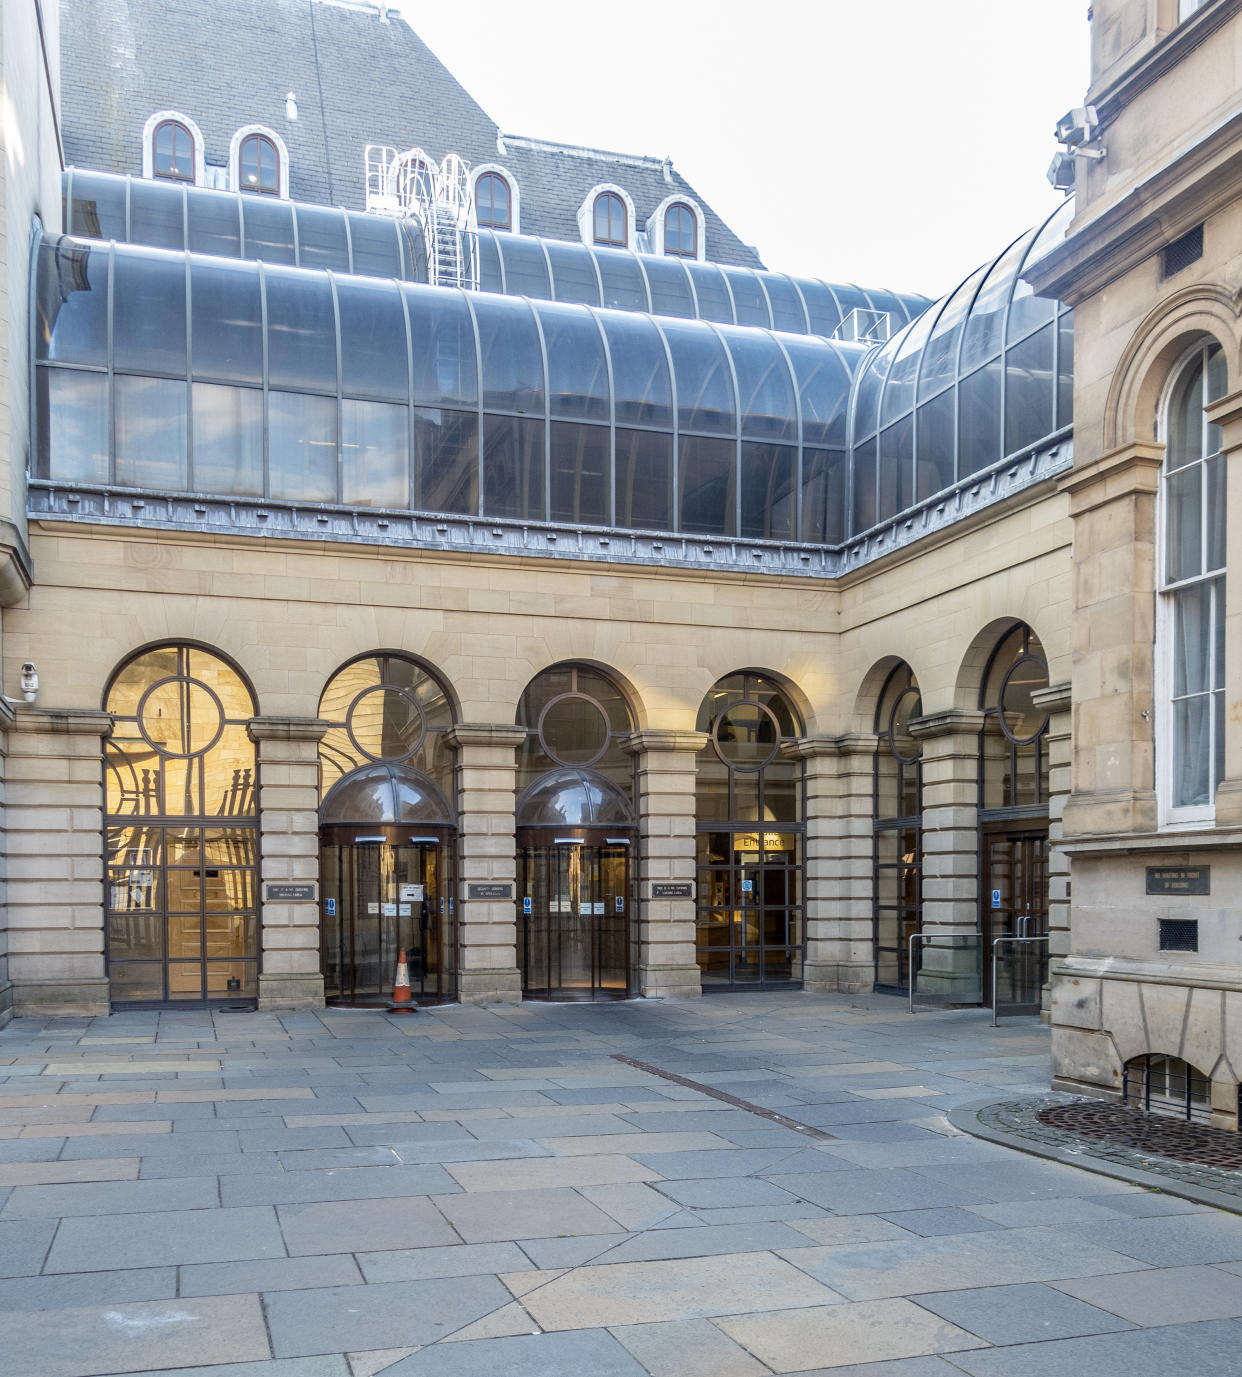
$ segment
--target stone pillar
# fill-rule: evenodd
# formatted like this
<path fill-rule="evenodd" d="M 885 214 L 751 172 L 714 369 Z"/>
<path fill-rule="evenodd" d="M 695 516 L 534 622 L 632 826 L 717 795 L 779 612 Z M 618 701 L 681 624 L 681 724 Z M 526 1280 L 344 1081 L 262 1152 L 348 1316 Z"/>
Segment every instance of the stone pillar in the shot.
<path fill-rule="evenodd" d="M 785 746 L 784 754 L 806 761 L 805 901 L 806 951 L 803 980 L 806 992 L 868 992 L 874 985 L 874 759 L 877 737 L 858 733 L 835 738 L 805 738 Z"/>
<path fill-rule="evenodd" d="M 102 739 L 112 731 L 112 716 L 101 711 L 44 709 L 19 705 L 8 732 L 6 831 L 8 919 L 8 967 L 14 1014 L 109 1014 L 109 987 L 104 968 L 103 764 Z"/>
<path fill-rule="evenodd" d="M 981 711 L 952 709 L 912 720 L 909 733 L 922 745 L 922 931 L 929 935 L 969 937 L 979 931 L 979 874 L 978 785 L 980 732 L 985 718 Z M 919 978 L 920 988 L 947 996 L 960 991 L 963 1002 L 977 1002 L 981 995 L 979 956 L 969 943 L 953 948 L 941 948 L 932 943 Z"/>
<path fill-rule="evenodd" d="M 706 733 L 675 730 L 643 730 L 630 735 L 625 746 L 637 759 L 639 934 L 637 993 L 645 997 L 698 997 L 702 992 L 695 949 L 696 917 L 696 766 L 698 753 L 708 741 Z"/>
<path fill-rule="evenodd" d="M 1073 527 L 1073 590 L 1074 626 L 1072 791 L 1063 810 L 1066 837 L 1156 830 L 1157 814 L 1154 784 L 1153 665 L 1156 495 L 1164 446 L 1138 441 L 1074 469 L 1059 485 L 1069 496 Z"/>
<path fill-rule="evenodd" d="M 324 987 L 321 967 L 320 932 L 318 805 L 319 782 L 318 745 L 330 724 L 317 718 L 257 717 L 248 724 L 249 736 L 257 745 L 259 781 L 260 879 L 262 892 L 271 884 L 309 886 L 310 899 L 262 901 L 260 935 L 262 953 L 258 1003 L 260 1010 L 323 1007 Z"/>
<path fill-rule="evenodd" d="M 1215 801 L 1215 821 L 1217 826 L 1242 827 L 1242 718 L 1234 718 L 1234 711 L 1242 701 L 1242 578 L 1242 522 L 1226 521 L 1226 562 L 1225 695 L 1226 705 L 1225 777 L 1218 785 Z M 1222 427 L 1222 452 L 1226 458 L 1226 486 L 1229 506 L 1236 511 L 1242 495 L 1242 390 L 1221 398 L 1204 409 L 1210 422 Z"/>
<path fill-rule="evenodd" d="M 1070 789 L 1072 760 L 1070 683 L 1058 683 L 1033 693 L 1033 703 L 1049 712 L 1049 723 L 1044 742 L 1049 762 L 1049 841 L 1048 950 L 1050 971 L 1052 963 L 1068 955 L 1070 948 L 1070 862 L 1061 845 L 1064 833 L 1063 815 Z M 1041 1020 L 1050 1021 L 1050 975 L 1045 981 L 1041 1002 Z"/>
<path fill-rule="evenodd" d="M 14 719 L 13 709 L 0 698 L 0 1028 L 4 1027 L 13 1017 L 12 985 L 9 976 L 9 930 L 6 882 L 8 849 L 5 834 L 6 782 L 9 735 Z"/>
<path fill-rule="evenodd" d="M 460 724 L 447 733 L 446 742 L 455 749 L 459 820 L 459 867 L 457 905 L 459 968 L 458 973 L 459 995 L 462 1003 L 519 1002 L 521 997 L 521 975 L 517 966 L 515 804 L 516 767 L 515 750 L 526 740 L 526 729 L 512 725 Z"/>

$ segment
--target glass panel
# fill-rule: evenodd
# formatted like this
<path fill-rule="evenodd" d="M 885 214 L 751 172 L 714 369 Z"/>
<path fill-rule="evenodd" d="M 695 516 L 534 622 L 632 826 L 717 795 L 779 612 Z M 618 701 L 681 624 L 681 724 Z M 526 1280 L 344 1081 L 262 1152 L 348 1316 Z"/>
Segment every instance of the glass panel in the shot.
<path fill-rule="evenodd" d="M 961 369 L 966 372 L 999 353 L 1004 340 L 1005 316 L 1014 279 L 1020 263 L 1035 236 L 1032 232 L 1015 241 L 995 263 L 981 287 L 966 324 L 962 342 Z"/>
<path fill-rule="evenodd" d="M 352 213 L 347 216 L 352 252 L 354 274 L 388 278 L 399 278 L 403 276 L 400 248 L 396 223 L 385 216 Z"/>
<path fill-rule="evenodd" d="M 737 462 L 736 447 L 732 441 L 683 436 L 680 442 L 679 467 L 679 528 L 682 532 L 715 536 L 735 534 L 735 475 Z"/>
<path fill-rule="evenodd" d="M 810 333 L 827 338 L 833 335 L 840 323 L 841 315 L 837 300 L 829 284 L 817 279 L 799 278 L 798 285 L 808 314 Z"/>
<path fill-rule="evenodd" d="M 342 391 L 344 395 L 406 402 L 409 390 L 407 363 L 405 318 L 398 289 L 394 283 L 367 283 L 354 280 L 343 280 L 337 283 L 337 302 L 341 340 Z"/>
<path fill-rule="evenodd" d="M 544 243 L 551 266 L 554 297 L 560 302 L 600 305 L 600 286 L 589 249 L 585 246 L 548 239 Z"/>
<path fill-rule="evenodd" d="M 636 423 L 672 428 L 672 396 L 667 357 L 662 340 L 653 322 L 643 317 L 609 314 L 601 317 L 611 356 L 616 417 L 617 424 Z"/>
<path fill-rule="evenodd" d="M 851 534 L 858 534 L 876 523 L 876 441 L 872 439 L 856 447 L 852 456 L 852 491 Z"/>
<path fill-rule="evenodd" d="M 795 531 L 797 450 L 789 447 L 767 444 L 743 443 L 741 458 L 741 535 L 750 539 L 793 540 Z"/>
<path fill-rule="evenodd" d="M 1055 380 L 1053 374 L 1053 324 L 1049 325 L 1009 351 L 1006 357 L 1005 436 L 1005 454 L 1012 454 L 1044 438 L 1054 429 Z"/>
<path fill-rule="evenodd" d="M 304 268 L 329 269 L 345 273 L 349 272 L 349 262 L 344 213 L 338 210 L 300 205 L 296 206 L 298 245 L 298 265 Z M 247 204 L 247 217 L 250 212 Z"/>
<path fill-rule="evenodd" d="M 879 496 L 878 519 L 884 520 L 911 506 L 914 500 L 913 463 L 913 418 L 908 415 L 880 433 L 878 454 Z"/>
<path fill-rule="evenodd" d="M 495 233 L 481 228 L 477 238 L 477 248 L 479 264 L 479 287 L 481 291 L 498 293 L 502 291 L 502 283 L 499 252 Z"/>
<path fill-rule="evenodd" d="M 1211 583 L 1204 582 L 1174 592 L 1174 696 L 1205 693 L 1211 688 L 1210 657 L 1214 636 L 1212 610 Z"/>
<path fill-rule="evenodd" d="M 919 386 L 919 399 L 926 399 L 952 382 L 958 374 L 957 355 L 958 343 L 962 322 L 973 300 L 975 292 L 989 265 L 984 265 L 962 283 L 948 300 L 934 326 L 924 353 Z"/>
<path fill-rule="evenodd" d="M 449 289 L 408 287 L 404 289 L 410 318 L 410 336 L 413 348 L 414 402 L 435 406 L 445 405 L 466 408 L 476 404 L 478 393 L 474 327 L 463 294 Z"/>
<path fill-rule="evenodd" d="M 616 430 L 615 522 L 618 526 L 660 531 L 671 530 L 672 436 L 664 433 L 620 429 Z"/>
<path fill-rule="evenodd" d="M 114 360 L 116 368 L 136 371 L 184 375 L 186 368 L 186 288 L 184 260 L 140 256 L 120 247 L 116 254 L 113 284 L 113 308 Z"/>
<path fill-rule="evenodd" d="M 1196 466 L 1171 473 L 1166 480 L 1167 511 L 1165 533 L 1167 580 L 1171 582 L 1194 576 L 1203 571 L 1202 530 L 1202 493 L 1201 470 Z"/>
<path fill-rule="evenodd" d="M 800 334 L 807 333 L 806 315 L 797 289 L 787 275 L 773 273 L 762 273 L 762 280 L 770 301 L 773 318 L 773 326 L 776 330 Z"/>
<path fill-rule="evenodd" d="M 263 496 L 262 391 L 195 382 L 192 393 L 194 472 L 194 491 L 242 496 Z"/>
<path fill-rule="evenodd" d="M 736 373 L 743 436 L 792 442 L 797 440 L 797 403 L 788 363 L 778 343 L 769 336 L 748 334 L 733 330 L 725 332 L 724 336 Z"/>
<path fill-rule="evenodd" d="M 1203 806 L 1211 803 L 1210 774 L 1213 756 L 1211 746 L 1211 697 L 1204 695 L 1173 702 L 1173 806 Z"/>
<path fill-rule="evenodd" d="M 1001 457 L 1001 360 L 995 360 L 963 381 L 959 388 L 959 474 L 964 477 L 998 461 Z"/>
<path fill-rule="evenodd" d="M 690 261 L 684 265 L 692 281 L 697 300 L 698 318 L 727 324 L 734 323 L 732 303 L 722 272 L 715 264 Z"/>
<path fill-rule="evenodd" d="M 1207 545 L 1204 562 L 1206 570 L 1224 569 L 1226 561 L 1226 479 L 1225 458 L 1219 455 L 1208 460 L 1204 466 L 1207 510 Z"/>
<path fill-rule="evenodd" d="M 879 402 L 883 386 L 896 347 L 895 343 L 870 355 L 858 374 L 853 399 L 853 412 L 852 435 L 854 443 L 873 434 L 877 427 Z"/>
<path fill-rule="evenodd" d="M 935 322 L 935 314 L 929 312 L 904 331 L 895 343 L 895 352 L 881 404 L 881 424 L 886 423 L 910 410 L 914 403 L 916 379 L 929 332 Z"/>
<path fill-rule="evenodd" d="M 164 992 L 163 981 L 164 964 L 153 962 L 131 962 L 127 960 L 119 960 L 114 963 L 110 960 L 108 970 L 112 999 L 118 1003 L 162 1000 Z"/>
<path fill-rule="evenodd" d="M 187 188 L 188 228 L 188 248 L 193 252 L 233 258 L 240 257 L 240 217 L 238 203 L 235 197 L 204 189 Z"/>
<path fill-rule="evenodd" d="M 802 438 L 805 445 L 841 448 L 847 444 L 846 423 L 850 392 L 850 371 L 836 347 L 790 339 L 782 341 L 791 361 L 798 387 L 802 418 Z"/>
<path fill-rule="evenodd" d="M 326 278 L 280 269 L 269 269 L 266 274 L 268 364 L 270 385 L 275 388 L 306 388 L 335 393 L 337 385 L 336 325 L 330 281 Z"/>
<path fill-rule="evenodd" d="M 1187 368 L 1175 387 L 1169 409 L 1168 435 L 1165 462 L 1165 470 L 1174 470 L 1203 457 L 1203 433 L 1204 379 L 1201 362 Z"/>
<path fill-rule="evenodd" d="M 410 499 L 408 458 L 409 416 L 405 406 L 345 399 L 342 404 L 341 463 L 342 501 L 351 505 L 406 508 Z"/>
<path fill-rule="evenodd" d="M 532 311 L 524 302 L 507 297 L 479 296 L 474 303 L 481 347 L 484 408 L 527 413 L 543 413 L 543 376 L 542 353 Z"/>
<path fill-rule="evenodd" d="M 244 256 L 270 263 L 292 265 L 296 262 L 292 203 L 256 197 L 243 197 L 241 201 L 244 236 Z"/>
<path fill-rule="evenodd" d="M 416 408 L 414 413 L 416 465 L 415 472 L 415 505 L 418 510 L 472 515 L 478 513 L 478 472 L 477 417 L 472 413 Z"/>
<path fill-rule="evenodd" d="M 1073 312 L 1065 311 L 1058 319 L 1058 385 L 1057 424 L 1059 428 L 1068 425 L 1073 421 L 1073 367 L 1074 353 Z"/>
<path fill-rule="evenodd" d="M 92 248 L 66 239 L 42 241 L 39 254 L 36 344 L 37 359 L 103 365 L 107 364 L 108 250 L 101 247 Z"/>
<path fill-rule="evenodd" d="M 610 435 L 607 427 L 554 422 L 551 427 L 551 519 L 558 522 L 603 525 L 609 522 L 609 481 Z"/>
<path fill-rule="evenodd" d="M 194 376 L 259 384 L 262 380 L 262 345 L 261 308 L 258 273 L 249 265 L 193 261 L 191 265 L 191 351 Z"/>
<path fill-rule="evenodd" d="M 125 210 L 126 186 L 124 178 L 74 169 L 73 174 L 72 191 L 67 232 L 88 238 L 124 241 L 126 237 Z"/>
<path fill-rule="evenodd" d="M 603 342 L 595 319 L 587 313 L 544 304 L 537 307 L 547 352 L 551 416 L 605 421 L 609 419 L 608 371 Z"/>
<path fill-rule="evenodd" d="M 545 435 L 543 421 L 485 415 L 484 420 L 483 461 L 483 508 L 486 516 L 528 520 L 542 520 L 545 516 Z"/>
<path fill-rule="evenodd" d="M 728 282 L 733 299 L 737 324 L 771 328 L 772 320 L 767 298 L 757 274 L 746 269 L 723 266 L 722 270 Z"/>
<path fill-rule="evenodd" d="M 168 186 L 133 178 L 130 185 L 129 238 L 131 243 L 179 251 L 185 250 L 184 206 L 182 188 Z"/>
<path fill-rule="evenodd" d="M 503 261 L 507 293 L 511 296 L 520 296 L 551 300 L 552 294 L 549 281 L 548 266 L 540 241 L 536 239 L 511 235 L 498 236 L 497 243 Z"/>
<path fill-rule="evenodd" d="M 677 382 L 679 426 L 683 429 L 733 435 L 736 427 L 732 381 L 724 346 L 713 328 L 704 324 L 661 322 L 661 328 L 669 347 Z"/>
<path fill-rule="evenodd" d="M 802 454 L 803 491 L 802 496 L 802 539 L 807 542 L 835 544 L 844 539 L 845 532 L 847 467 L 844 453 L 837 451 L 813 450 L 804 448 Z"/>
<path fill-rule="evenodd" d="M 642 269 L 636 256 L 624 250 L 596 247 L 592 249 L 603 286 L 603 307 L 623 310 L 650 311 L 650 301 Z"/>
<path fill-rule="evenodd" d="M 921 500 L 951 486 L 955 477 L 954 415 L 957 394 L 951 388 L 920 407 L 917 414 L 918 434 L 916 453 L 916 497 Z"/>
<path fill-rule="evenodd" d="M 651 297 L 653 313 L 659 315 L 693 319 L 696 315 L 688 279 L 682 265 L 679 261 L 647 257 L 643 264 L 647 276 Z"/>
<path fill-rule="evenodd" d="M 150 378 L 117 376 L 114 381 L 116 442 L 115 482 L 122 485 L 155 489 L 184 490 L 187 484 L 187 451 L 186 420 L 187 388 L 184 382 Z"/>
<path fill-rule="evenodd" d="M 332 398 L 271 391 L 269 395 L 269 492 L 271 497 L 290 501 L 335 502 L 337 498 L 337 462 L 336 401 Z"/>
<path fill-rule="evenodd" d="M 39 456 L 38 476 L 106 485 L 110 480 L 107 378 L 105 374 L 41 367 L 37 371 L 37 388 Z"/>

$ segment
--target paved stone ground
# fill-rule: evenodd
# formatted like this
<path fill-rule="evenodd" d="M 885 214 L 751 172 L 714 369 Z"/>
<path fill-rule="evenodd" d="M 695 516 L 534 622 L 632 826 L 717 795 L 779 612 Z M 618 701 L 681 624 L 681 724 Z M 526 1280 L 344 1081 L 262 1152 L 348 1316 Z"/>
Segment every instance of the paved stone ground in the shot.
<path fill-rule="evenodd" d="M 958 1134 L 945 1111 L 992 1096 L 1037 1094 L 1047 1086 L 1047 1030 L 1023 1020 L 992 1030 L 983 1011 L 908 1015 L 900 1000 L 776 994 L 593 1006 L 447 1007 L 401 1019 L 350 1011 L 317 1014 L 127 1014 L 104 1020 L 19 1020 L 0 1033 L 0 1371 L 13 1377 L 83 1377 L 136 1372 L 208 1377 L 752 1377 L 772 1372 L 833 1373 L 838 1377 L 1134 1377 L 1238 1373 L 1242 1336 L 1242 1218 Z M 835 1134 L 820 1140 L 612 1059 L 618 1052 Z"/>

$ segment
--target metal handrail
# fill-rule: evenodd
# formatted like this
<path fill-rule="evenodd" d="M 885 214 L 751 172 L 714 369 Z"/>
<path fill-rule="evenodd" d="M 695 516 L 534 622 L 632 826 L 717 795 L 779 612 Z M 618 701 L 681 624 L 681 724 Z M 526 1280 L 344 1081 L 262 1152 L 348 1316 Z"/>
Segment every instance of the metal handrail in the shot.
<path fill-rule="evenodd" d="M 1004 936 L 993 939 L 992 944 L 991 970 L 992 980 L 992 1014 L 991 1027 L 998 1027 L 998 1010 L 999 1004 L 997 974 L 997 948 L 1002 943 L 1020 944 L 1047 943 L 1050 935 L 1038 936 Z"/>

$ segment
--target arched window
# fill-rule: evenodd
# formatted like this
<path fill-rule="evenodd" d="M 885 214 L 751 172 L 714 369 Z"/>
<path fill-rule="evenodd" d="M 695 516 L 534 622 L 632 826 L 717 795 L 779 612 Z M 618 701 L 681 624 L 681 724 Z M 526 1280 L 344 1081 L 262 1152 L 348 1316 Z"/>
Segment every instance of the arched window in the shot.
<path fill-rule="evenodd" d="M 704 983 L 746 985 L 795 982 L 803 978 L 803 763 L 780 749 L 801 735 L 801 723 L 787 696 L 771 678 L 749 670 L 720 679 L 701 703 L 696 729 L 710 736 L 696 763 L 697 871 L 697 955 Z"/>
<path fill-rule="evenodd" d="M 626 207 L 621 197 L 613 192 L 602 192 L 596 197 L 593 210 L 593 242 L 598 245 L 628 247 L 628 228 Z"/>
<path fill-rule="evenodd" d="M 510 187 L 506 179 L 497 173 L 487 172 L 478 177 L 475 187 L 475 200 L 478 227 L 506 231 L 512 229 L 512 217 Z"/>
<path fill-rule="evenodd" d="M 889 675 L 880 696 L 875 723 L 877 741 L 874 782 L 874 912 L 875 982 L 878 987 L 908 988 L 909 938 L 921 930 L 921 821 L 922 803 L 921 744 L 910 735 L 910 722 L 922 714 L 921 695 L 915 674 L 907 664 L 899 664 Z"/>
<path fill-rule="evenodd" d="M 1225 664 L 1226 470 L 1220 428 L 1207 422 L 1203 407 L 1225 395 L 1227 380 L 1224 353 L 1213 340 L 1198 345 L 1177 372 L 1169 392 L 1164 417 L 1165 452 L 1161 490 L 1162 549 L 1159 570 L 1158 673 L 1161 684 L 1160 740 L 1165 748 L 1157 753 L 1164 818 L 1171 822 L 1208 822 L 1213 816 L 1215 790 L 1224 774 Z"/>
<path fill-rule="evenodd" d="M 586 666 L 557 665 L 543 671 L 526 688 L 519 703 L 517 725 L 527 728 L 528 736 L 518 753 L 518 789 L 520 793 L 547 772 L 565 769 L 588 769 L 607 777 L 632 803 L 634 795 L 634 757 L 623 750 L 622 740 L 635 729 L 630 707 L 619 687 L 603 672 Z"/>
<path fill-rule="evenodd" d="M 1019 624 L 1000 641 L 993 652 L 985 672 L 980 704 L 985 720 L 981 742 L 982 762 L 982 809 L 1046 806 L 1048 798 L 1048 755 L 1046 743 L 1049 713 L 1035 705 L 1032 694 L 1048 686 L 1048 668 L 1041 644 L 1029 627 Z"/>
<path fill-rule="evenodd" d="M 237 670 L 209 651 L 174 643 L 144 651 L 125 664 L 114 677 L 103 702 L 116 724 L 105 746 L 107 959 L 112 1001 L 121 1004 L 255 1000 L 258 976 L 257 793 L 255 748 L 246 731 L 256 704 Z"/>
<path fill-rule="evenodd" d="M 280 192 L 280 156 L 275 144 L 268 136 L 258 133 L 250 133 L 242 140 L 238 154 L 239 189 L 247 192 L 278 196 Z"/>
<path fill-rule="evenodd" d="M 172 119 L 163 121 L 156 126 L 152 138 L 152 175 L 157 178 L 191 182 L 195 182 L 195 149 L 193 136 L 184 123 Z"/>
<path fill-rule="evenodd" d="M 683 203 L 677 202 L 668 207 L 665 213 L 664 232 L 664 251 L 666 255 L 697 258 L 697 220 L 691 208 Z"/>

